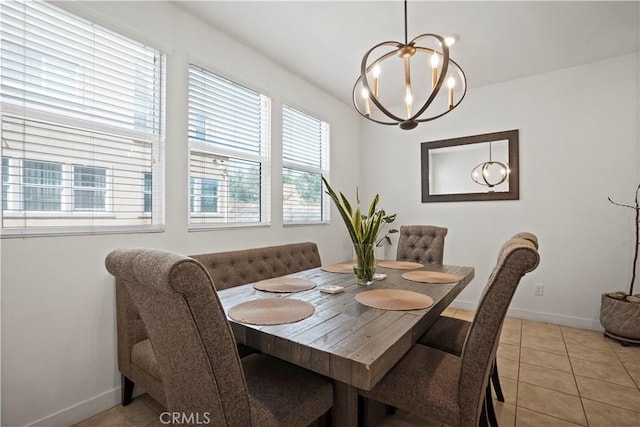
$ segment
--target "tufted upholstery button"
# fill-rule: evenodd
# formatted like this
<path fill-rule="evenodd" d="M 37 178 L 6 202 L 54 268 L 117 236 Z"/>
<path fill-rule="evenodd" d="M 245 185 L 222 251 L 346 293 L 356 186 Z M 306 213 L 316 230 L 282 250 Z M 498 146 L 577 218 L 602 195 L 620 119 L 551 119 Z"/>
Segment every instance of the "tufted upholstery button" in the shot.
<path fill-rule="evenodd" d="M 417 225 L 415 226 L 401 226 L 396 259 L 399 261 L 413 261 L 422 263 L 443 264 L 444 241 L 448 230 L 442 227 Z"/>

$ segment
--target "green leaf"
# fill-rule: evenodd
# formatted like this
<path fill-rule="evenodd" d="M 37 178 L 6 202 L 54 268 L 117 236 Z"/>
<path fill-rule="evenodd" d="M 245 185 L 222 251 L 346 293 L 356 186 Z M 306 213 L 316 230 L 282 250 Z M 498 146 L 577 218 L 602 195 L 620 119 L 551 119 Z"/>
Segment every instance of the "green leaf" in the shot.
<path fill-rule="evenodd" d="M 391 223 L 395 221 L 397 217 L 397 214 L 393 214 L 393 215 L 386 216 L 385 219 L 384 219 L 386 223 Z"/>
<path fill-rule="evenodd" d="M 347 199 L 341 191 L 340 193 L 340 195 L 342 203 L 346 209 L 346 211 L 350 214 L 348 215 L 352 215 L 352 208 L 350 204 Z"/>
<path fill-rule="evenodd" d="M 368 215 L 370 217 L 374 214 L 376 206 L 379 201 L 379 196 L 377 193 L 376 195 L 369 206 Z"/>

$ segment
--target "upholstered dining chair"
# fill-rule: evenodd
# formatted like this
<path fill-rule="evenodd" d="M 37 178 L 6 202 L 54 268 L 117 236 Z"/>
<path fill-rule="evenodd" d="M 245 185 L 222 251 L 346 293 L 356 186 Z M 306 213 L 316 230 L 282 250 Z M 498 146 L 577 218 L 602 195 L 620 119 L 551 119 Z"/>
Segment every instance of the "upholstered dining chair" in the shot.
<path fill-rule="evenodd" d="M 418 339 L 418 343 L 449 353 L 457 355 L 461 354 L 471 323 L 470 321 L 446 316 L 441 316 L 427 332 L 422 337 Z M 491 382 L 495 391 L 497 400 L 504 403 L 504 397 L 500 382 L 497 362 L 494 361 L 494 366 L 491 375 Z M 534 234 L 527 232 L 521 232 L 516 234 L 510 239 L 515 239 L 520 238 L 528 240 L 532 243 L 536 250 L 539 248 L 537 238 Z M 487 392 L 488 398 L 487 407 L 490 424 L 497 425 L 493 408 L 493 403 L 490 390 L 488 388 Z"/>
<path fill-rule="evenodd" d="M 180 254 L 150 249 L 117 249 L 106 257 L 106 269 L 113 275 L 123 280 L 146 327 L 159 367 L 168 411 L 189 414 L 202 420 L 206 415 L 213 426 L 306 426 L 326 413 L 333 405 L 333 388 L 330 382 L 312 373 L 271 357 L 255 354 L 239 359 L 233 334 L 209 274 L 198 261 Z"/>
<path fill-rule="evenodd" d="M 397 261 L 408 261 L 426 264 L 443 264 L 444 244 L 448 228 L 426 225 L 410 225 L 408 226 L 401 226 L 396 258 Z"/>
<path fill-rule="evenodd" d="M 417 343 L 370 392 L 360 392 L 364 397 L 454 426 L 471 427 L 487 424 L 486 406 L 488 385 L 497 350 L 499 337 L 507 310 L 521 278 L 527 273 L 535 269 L 539 262 L 539 254 L 531 240 L 520 238 L 512 238 L 503 245 L 497 262 L 486 285 L 473 321 L 470 325 L 460 356 Z"/>

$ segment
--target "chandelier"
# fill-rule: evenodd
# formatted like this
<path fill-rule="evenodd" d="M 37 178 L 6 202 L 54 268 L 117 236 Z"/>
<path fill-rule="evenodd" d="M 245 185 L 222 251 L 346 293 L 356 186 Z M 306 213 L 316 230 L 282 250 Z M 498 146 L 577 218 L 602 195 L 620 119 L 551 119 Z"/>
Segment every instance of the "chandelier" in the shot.
<path fill-rule="evenodd" d="M 405 130 L 413 129 L 420 123 L 436 119 L 448 113 L 458 106 L 466 94 L 466 78 L 462 69 L 449 55 L 449 47 L 456 39 L 429 33 L 420 35 L 409 41 L 407 35 L 407 0 L 404 0 L 405 42 L 388 41 L 379 43 L 366 52 L 361 62 L 361 74 L 355 83 L 352 95 L 353 103 L 357 111 L 364 117 L 379 124 L 396 125 Z M 447 96 L 438 96 L 446 82 Z M 412 75 L 421 78 L 412 80 Z"/>
<path fill-rule="evenodd" d="M 507 179 L 509 172 L 509 168 L 503 163 L 492 160 L 492 143 L 489 141 L 489 161 L 479 164 L 472 169 L 471 176 L 473 181 L 478 184 L 492 188 L 502 183 Z"/>

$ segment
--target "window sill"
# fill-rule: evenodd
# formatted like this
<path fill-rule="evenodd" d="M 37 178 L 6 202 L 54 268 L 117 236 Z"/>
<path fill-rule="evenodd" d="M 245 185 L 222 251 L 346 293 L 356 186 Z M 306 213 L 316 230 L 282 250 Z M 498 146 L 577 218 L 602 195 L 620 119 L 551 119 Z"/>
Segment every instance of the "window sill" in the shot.
<path fill-rule="evenodd" d="M 107 227 L 99 227 L 89 228 L 85 227 L 74 229 L 70 227 L 43 227 L 39 229 L 5 229 L 0 231 L 0 239 L 42 237 L 56 237 L 73 236 L 96 235 L 125 234 L 160 233 L 165 231 L 164 225 L 161 226 L 149 226 L 144 228 L 140 227 L 115 227 L 111 228 Z"/>
<path fill-rule="evenodd" d="M 304 222 L 288 223 L 284 223 L 283 226 L 284 228 L 291 227 L 313 226 L 319 226 L 330 225 L 330 221 L 318 221 L 316 222 Z"/>
<path fill-rule="evenodd" d="M 13 212 L 4 213 L 2 218 L 13 219 L 20 219 L 24 218 L 33 219 L 87 219 L 98 218 L 103 219 L 116 218 L 116 214 L 113 212 L 72 212 L 50 211 L 30 211 L 21 213 Z"/>
<path fill-rule="evenodd" d="M 223 218 L 225 214 L 221 213 L 210 213 L 192 212 L 190 215 L 191 218 Z"/>
<path fill-rule="evenodd" d="M 271 223 L 249 223 L 245 224 L 239 223 L 235 223 L 231 224 L 189 224 L 188 232 L 214 231 L 221 230 L 241 229 L 254 228 L 267 228 L 271 227 Z"/>

